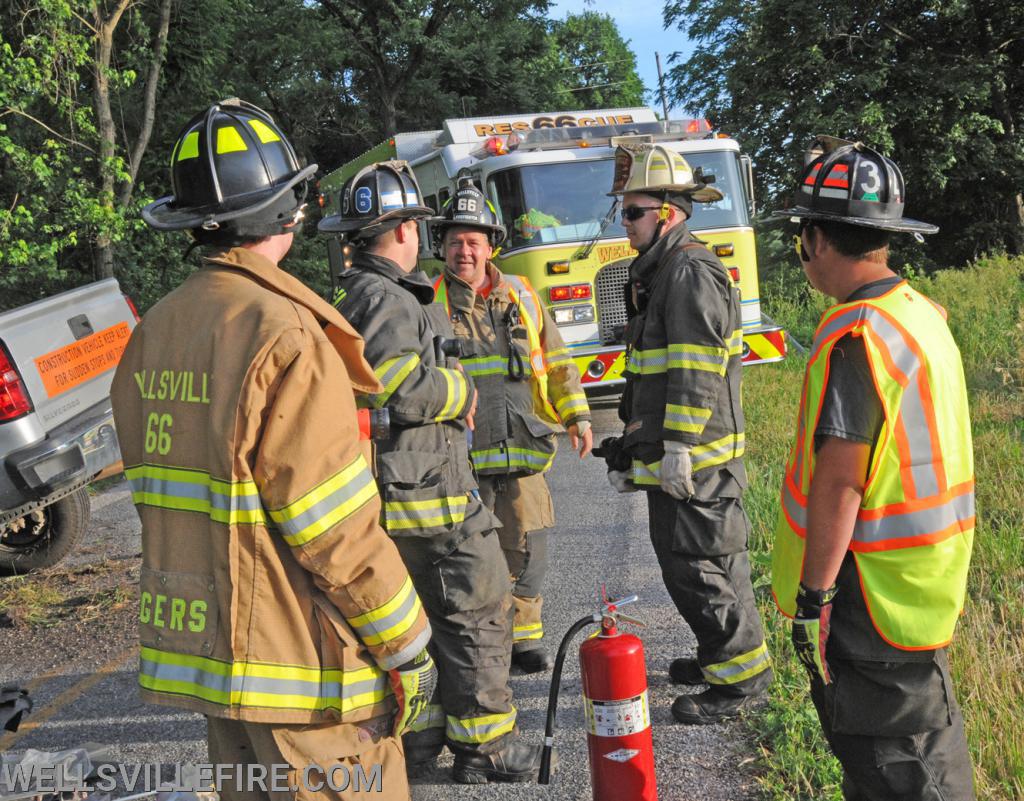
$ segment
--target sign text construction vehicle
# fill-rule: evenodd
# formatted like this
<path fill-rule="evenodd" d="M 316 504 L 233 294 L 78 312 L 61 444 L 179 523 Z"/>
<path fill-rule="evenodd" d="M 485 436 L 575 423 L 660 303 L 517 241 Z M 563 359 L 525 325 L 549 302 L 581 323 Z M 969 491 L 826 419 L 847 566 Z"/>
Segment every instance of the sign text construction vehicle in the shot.
<path fill-rule="evenodd" d="M 493 260 L 503 272 L 527 277 L 549 310 L 578 365 L 585 387 L 592 390 L 621 384 L 624 361 L 622 337 L 627 315 L 624 294 L 630 261 L 637 255 L 628 242 L 607 193 L 611 187 L 616 144 L 657 142 L 681 153 L 691 166 L 715 177 L 715 185 L 726 197 L 717 203 L 696 204 L 688 227 L 717 254 L 741 289 L 745 364 L 778 361 L 785 357 L 785 332 L 761 313 L 753 228 L 751 224 L 753 185 L 751 163 L 733 139 L 712 132 L 705 119 L 659 121 L 649 108 L 618 109 L 446 120 L 443 130 L 398 134 L 325 177 L 319 188 L 329 208 L 335 205 L 345 180 L 366 164 L 393 158 L 411 163 L 427 205 L 439 210 L 454 191 L 460 177 L 471 176 L 493 203 L 509 237 Z M 422 236 L 422 266 L 430 272 L 441 268 L 431 252 L 429 238 Z M 329 248 L 333 271 L 341 268 L 341 253 L 335 242 Z"/>
<path fill-rule="evenodd" d="M 65 556 L 84 534 L 89 518 L 88 482 L 121 459 L 109 395 L 112 376 L 137 320 L 135 310 L 114 279 L 106 279 L 0 313 L 0 552 L 0 576 L 52 566 Z"/>

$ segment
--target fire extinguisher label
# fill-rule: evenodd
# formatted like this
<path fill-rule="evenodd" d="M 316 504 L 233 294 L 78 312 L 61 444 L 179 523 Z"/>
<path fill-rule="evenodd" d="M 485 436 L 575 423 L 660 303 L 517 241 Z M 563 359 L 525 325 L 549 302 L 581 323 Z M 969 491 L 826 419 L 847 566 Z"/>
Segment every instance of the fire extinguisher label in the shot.
<path fill-rule="evenodd" d="M 603 755 L 605 758 L 616 762 L 623 763 L 629 761 L 641 753 L 638 749 L 627 749 L 623 748 Z"/>
<path fill-rule="evenodd" d="M 602 737 L 618 737 L 641 732 L 650 727 L 648 696 L 646 689 L 642 694 L 629 699 L 598 701 L 584 697 L 588 733 Z"/>

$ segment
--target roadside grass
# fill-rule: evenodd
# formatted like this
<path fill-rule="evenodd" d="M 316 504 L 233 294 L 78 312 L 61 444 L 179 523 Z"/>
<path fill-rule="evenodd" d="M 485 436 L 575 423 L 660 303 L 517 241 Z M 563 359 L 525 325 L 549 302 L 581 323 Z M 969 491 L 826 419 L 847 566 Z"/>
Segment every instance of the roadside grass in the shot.
<path fill-rule="evenodd" d="M 135 583 L 125 583 L 124 565 L 119 562 L 108 562 L 67 570 L 52 570 L 0 579 L 0 627 L 52 627 L 71 617 L 80 623 L 89 623 L 134 602 L 136 594 Z"/>
<path fill-rule="evenodd" d="M 962 352 L 971 401 L 978 517 L 965 611 L 950 649 L 952 670 L 974 762 L 977 797 L 982 801 L 1007 801 L 1024 797 L 1024 461 L 1024 260 L 998 256 L 980 260 L 966 269 L 941 271 L 928 278 L 911 278 L 914 286 L 947 308 L 951 328 Z M 776 609 L 770 595 L 770 555 L 783 470 L 794 430 L 805 359 L 793 355 L 783 363 L 752 368 L 743 375 L 750 487 L 744 499 L 752 520 L 751 552 L 754 580 L 777 676 L 766 708 L 746 719 L 760 750 L 761 792 L 772 801 L 839 801 L 841 770 L 825 744 L 808 692 L 806 676 L 791 650 L 788 623 Z M 825 301 L 817 292 L 772 282 L 764 287 L 765 311 L 807 346 Z M 792 281 L 804 280 L 797 272 Z"/>

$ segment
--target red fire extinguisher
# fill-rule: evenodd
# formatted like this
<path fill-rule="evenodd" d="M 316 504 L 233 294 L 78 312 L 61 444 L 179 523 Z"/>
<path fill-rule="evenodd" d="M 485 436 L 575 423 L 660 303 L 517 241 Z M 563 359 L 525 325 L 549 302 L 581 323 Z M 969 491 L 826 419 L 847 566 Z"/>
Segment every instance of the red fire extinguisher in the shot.
<path fill-rule="evenodd" d="M 618 631 L 618 621 L 623 620 L 642 626 L 641 622 L 621 614 L 619 606 L 637 601 L 636 595 L 616 601 L 605 600 L 603 611 L 579 620 L 572 626 L 560 645 L 553 672 L 549 701 L 547 726 L 539 780 L 541 784 L 548 784 L 557 699 L 564 657 L 571 637 L 588 625 L 601 624 L 600 632 L 582 643 L 579 648 L 593 795 L 594 801 L 657 801 L 657 793 L 644 653 L 641 640 L 633 634 Z"/>

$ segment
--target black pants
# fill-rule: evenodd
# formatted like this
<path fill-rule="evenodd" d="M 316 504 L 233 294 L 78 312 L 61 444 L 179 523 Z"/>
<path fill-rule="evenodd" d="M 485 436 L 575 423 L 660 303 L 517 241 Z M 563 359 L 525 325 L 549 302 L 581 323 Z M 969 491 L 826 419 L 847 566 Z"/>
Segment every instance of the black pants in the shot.
<path fill-rule="evenodd" d="M 747 546 L 749 524 L 738 498 L 730 498 L 713 501 L 679 501 L 660 491 L 649 491 L 648 496 L 650 534 L 666 587 L 679 612 L 693 632 L 698 642 L 697 659 L 712 685 L 725 694 L 750 695 L 762 692 L 771 681 L 772 675 L 759 614 L 754 599 Z"/>
<path fill-rule="evenodd" d="M 432 628 L 432 636 L 429 648 L 438 668 L 438 700 L 446 719 L 435 718 L 431 727 L 406 739 L 407 745 L 423 752 L 440 751 L 446 739 L 453 750 L 492 750 L 504 737 L 502 716 L 506 714 L 514 721 L 509 675 L 511 660 L 512 607 L 509 576 L 496 532 L 490 531 L 471 535 L 450 552 L 440 554 L 433 538 L 407 537 L 394 539 L 411 576 Z M 466 739 L 462 726 L 474 731 L 473 739 Z M 495 724 L 492 732 L 488 720 Z"/>
<path fill-rule="evenodd" d="M 932 662 L 869 662 L 827 657 L 833 680 L 827 687 L 816 676 L 811 683 L 811 694 L 826 738 L 844 770 L 843 794 L 846 801 L 974 801 L 971 761 L 964 733 L 962 717 L 952 689 L 945 649 L 938 649 Z"/>

